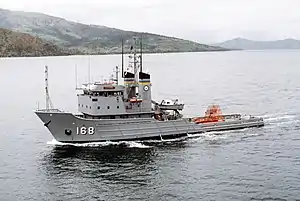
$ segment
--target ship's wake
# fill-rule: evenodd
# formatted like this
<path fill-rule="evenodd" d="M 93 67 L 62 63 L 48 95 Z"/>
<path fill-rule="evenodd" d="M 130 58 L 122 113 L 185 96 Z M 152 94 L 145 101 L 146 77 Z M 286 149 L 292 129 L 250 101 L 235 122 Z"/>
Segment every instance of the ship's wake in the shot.
<path fill-rule="evenodd" d="M 109 141 L 101 142 L 81 143 L 63 143 L 58 141 L 54 139 L 51 141 L 47 142 L 48 145 L 63 146 L 68 146 L 85 147 L 97 147 L 114 146 L 121 146 L 129 148 L 151 148 L 151 146 L 148 146 L 140 142 L 132 141 L 125 141 L 113 142 Z"/>
<path fill-rule="evenodd" d="M 224 140 L 233 135 L 237 133 L 243 132 L 244 131 L 248 129 L 243 129 L 238 131 L 237 130 L 233 131 L 227 130 L 229 131 L 215 131 L 203 133 L 197 134 L 189 134 L 188 137 L 189 142 L 202 142 L 215 141 Z"/>
<path fill-rule="evenodd" d="M 274 114 L 266 115 L 263 117 L 265 122 L 266 126 L 276 127 L 284 127 L 289 126 L 293 124 L 298 123 L 300 122 L 300 115 L 294 114 L 287 114 L 277 113 L 279 114 Z"/>

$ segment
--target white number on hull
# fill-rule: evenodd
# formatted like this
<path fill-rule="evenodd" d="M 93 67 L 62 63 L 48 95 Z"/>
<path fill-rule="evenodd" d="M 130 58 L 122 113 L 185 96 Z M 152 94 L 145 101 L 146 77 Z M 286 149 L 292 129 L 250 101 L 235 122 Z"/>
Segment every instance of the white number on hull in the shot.
<path fill-rule="evenodd" d="M 95 132 L 95 128 L 93 127 L 77 127 L 77 134 L 80 135 L 87 135 L 85 134 L 93 135 Z"/>
<path fill-rule="evenodd" d="M 88 129 L 88 133 L 89 135 L 93 135 L 95 132 L 95 131 L 94 127 L 89 127 Z"/>

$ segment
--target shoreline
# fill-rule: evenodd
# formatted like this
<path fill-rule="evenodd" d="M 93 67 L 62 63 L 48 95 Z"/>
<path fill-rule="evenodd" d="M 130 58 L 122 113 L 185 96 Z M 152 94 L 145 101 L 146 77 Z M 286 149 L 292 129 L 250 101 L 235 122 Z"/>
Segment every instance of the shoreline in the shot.
<path fill-rule="evenodd" d="M 91 56 L 115 55 L 119 55 L 123 53 L 119 52 L 111 52 L 109 53 L 89 53 L 71 54 L 52 55 L 32 56 L 0 56 L 0 59 L 9 58 L 33 58 L 50 57 L 57 57 L 76 56 Z M 179 53 L 186 53 L 205 52 L 225 52 L 232 51 L 236 51 L 238 50 L 225 49 L 223 50 L 209 50 L 191 51 L 162 51 L 154 52 L 156 51 L 146 52 L 148 51 L 143 52 L 144 56 L 146 54 L 160 54 Z M 124 54 L 129 54 L 129 52 L 124 52 Z"/>

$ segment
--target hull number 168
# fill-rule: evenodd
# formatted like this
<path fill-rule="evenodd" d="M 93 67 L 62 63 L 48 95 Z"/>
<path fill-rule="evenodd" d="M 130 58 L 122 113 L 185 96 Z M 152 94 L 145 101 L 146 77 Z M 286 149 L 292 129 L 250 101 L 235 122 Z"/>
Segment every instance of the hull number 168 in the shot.
<path fill-rule="evenodd" d="M 93 127 L 77 127 L 77 135 L 88 135 L 86 134 L 93 135 L 95 132 L 95 128 Z"/>

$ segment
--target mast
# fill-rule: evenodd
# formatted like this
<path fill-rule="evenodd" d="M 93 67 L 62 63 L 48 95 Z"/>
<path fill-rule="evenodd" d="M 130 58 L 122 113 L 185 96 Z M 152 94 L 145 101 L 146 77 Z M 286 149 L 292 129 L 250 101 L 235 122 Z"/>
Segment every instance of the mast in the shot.
<path fill-rule="evenodd" d="M 91 85 L 90 78 L 90 56 L 89 54 L 88 61 L 88 84 L 90 90 L 90 83 Z"/>
<path fill-rule="evenodd" d="M 124 78 L 124 50 L 123 45 L 124 47 L 123 37 L 122 39 L 122 45 L 121 49 L 122 53 L 122 78 Z"/>
<path fill-rule="evenodd" d="M 116 85 L 118 85 L 119 75 L 119 68 L 117 65 L 116 67 L 115 74 L 116 72 L 115 76 L 116 76 L 114 81 L 116 81 Z"/>
<path fill-rule="evenodd" d="M 75 82 L 76 86 L 75 89 L 78 89 L 77 82 L 77 63 L 75 66 Z"/>
<path fill-rule="evenodd" d="M 137 57 L 137 53 L 136 49 L 137 43 L 136 37 L 134 37 L 133 52 L 133 63 L 134 69 L 135 81 L 136 85 L 139 81 L 139 67 Z"/>
<path fill-rule="evenodd" d="M 54 108 L 53 107 L 50 97 L 49 92 L 48 77 L 48 66 L 45 66 L 45 86 L 46 102 L 46 109 L 49 110 L 50 108 Z"/>
<path fill-rule="evenodd" d="M 49 95 L 48 88 L 48 66 L 45 66 L 45 87 L 46 101 L 46 108 L 48 111 L 49 107 L 49 98 L 48 93 Z"/>
<path fill-rule="evenodd" d="M 143 55 L 142 48 L 142 35 L 141 33 L 140 44 L 140 72 L 142 72 L 142 53 Z"/>

